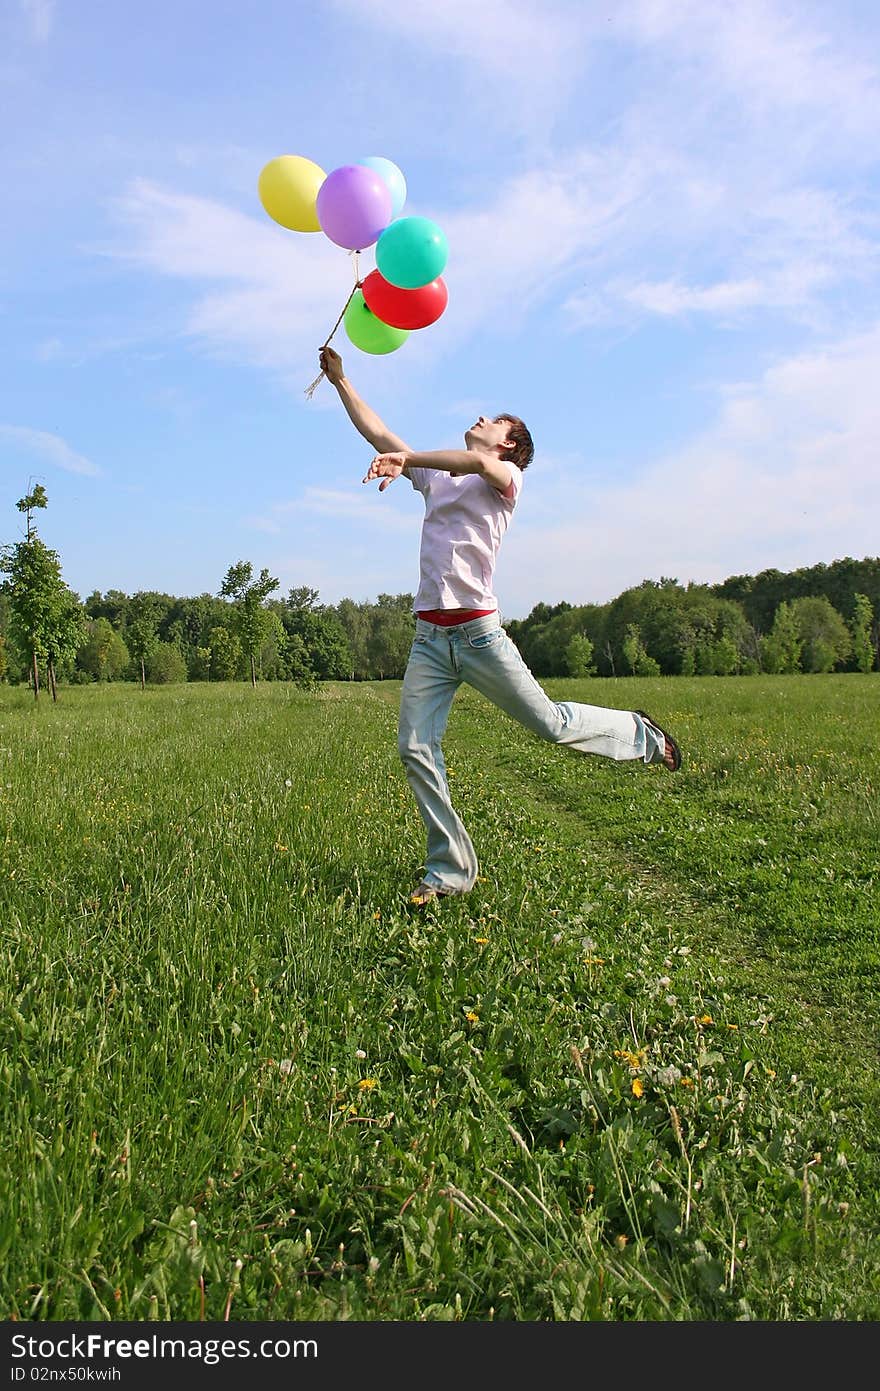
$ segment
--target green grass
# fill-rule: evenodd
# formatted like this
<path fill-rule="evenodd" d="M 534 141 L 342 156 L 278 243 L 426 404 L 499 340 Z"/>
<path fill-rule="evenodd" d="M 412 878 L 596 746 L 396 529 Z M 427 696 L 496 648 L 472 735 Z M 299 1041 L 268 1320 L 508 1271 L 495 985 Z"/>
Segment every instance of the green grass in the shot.
<path fill-rule="evenodd" d="M 585 758 L 539 742 L 467 689 L 456 698 L 445 744 L 453 794 L 482 858 L 474 893 L 413 916 L 405 898 L 422 865 L 422 830 L 396 755 L 397 682 L 327 686 L 315 697 L 279 685 L 64 689 L 57 705 L 0 687 L 0 846 L 2 1167 L 0 1171 L 0 1309 L 15 1319 L 336 1320 L 865 1320 L 880 1317 L 880 1218 L 878 676 L 849 676 L 547 682 L 553 697 L 648 710 L 677 736 L 686 758 L 681 773 Z"/>

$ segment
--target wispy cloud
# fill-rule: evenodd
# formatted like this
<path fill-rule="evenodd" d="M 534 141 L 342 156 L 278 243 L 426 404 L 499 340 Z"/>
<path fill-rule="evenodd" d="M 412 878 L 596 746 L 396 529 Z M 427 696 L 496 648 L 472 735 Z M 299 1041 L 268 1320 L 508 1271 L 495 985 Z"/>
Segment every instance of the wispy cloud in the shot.
<path fill-rule="evenodd" d="M 272 534 L 281 534 L 297 524 L 305 514 L 334 518 L 340 521 L 358 521 L 372 532 L 377 529 L 389 532 L 412 532 L 414 524 L 412 505 L 407 513 L 389 499 L 388 490 L 380 496 L 376 484 L 368 490 L 359 483 L 350 491 L 306 487 L 300 497 L 275 503 L 264 514 L 248 516 L 246 523 L 250 528 Z M 412 493 L 411 485 L 403 479 L 391 486 L 408 494 Z"/>
<path fill-rule="evenodd" d="M 816 20 L 772 0 L 746 0 L 734 8 L 720 0 L 636 0 L 607 17 L 570 0 L 553 0 L 548 11 L 514 0 L 453 0 L 446 6 L 414 6 L 407 0 L 334 0 L 335 8 L 355 22 L 459 61 L 482 82 L 543 84 L 563 121 L 569 97 L 564 75 L 600 72 L 603 54 L 628 52 L 637 77 L 615 120 L 588 137 L 581 124 L 530 159 L 528 142 L 479 181 L 462 175 L 471 197 L 417 209 L 438 221 L 449 240 L 450 309 L 418 344 L 419 362 L 441 358 L 484 327 L 511 334 L 538 308 L 574 332 L 597 321 L 627 325 L 647 316 L 698 316 L 724 323 L 770 312 L 811 323 L 840 286 L 858 284 L 866 293 L 853 306 L 871 313 L 878 252 L 876 213 L 858 191 L 858 174 L 880 131 L 877 71 L 856 52 L 831 43 Z M 126 230 L 108 254 L 193 286 L 180 328 L 210 352 L 230 355 L 308 382 L 314 374 L 315 344 L 323 342 L 351 287 L 351 263 L 321 234 L 297 234 L 275 227 L 256 205 L 253 217 L 208 199 L 136 179 L 114 207 Z M 530 122 L 534 103 L 507 92 L 501 108 Z"/>
<path fill-rule="evenodd" d="M 499 568 L 499 586 L 509 605 L 526 604 L 534 586 L 523 579 L 540 566 L 545 601 L 602 602 L 643 579 L 673 574 L 683 582 L 716 582 L 733 573 L 755 573 L 769 566 L 785 569 L 843 557 L 877 554 L 876 516 L 880 515 L 880 404 L 875 387 L 880 377 L 880 324 L 871 331 L 779 363 L 754 382 L 732 386 L 723 395 L 715 423 L 681 451 L 657 460 L 633 481 L 579 497 L 574 483 L 567 484 L 568 514 L 586 520 L 528 526 L 529 492 L 523 493 L 521 530 L 512 532 Z M 529 488 L 540 487 L 538 471 Z"/>
<path fill-rule="evenodd" d="M 75 451 L 64 439 L 53 433 L 20 426 L 0 424 L 0 448 L 9 455 L 22 454 L 37 458 L 50 465 L 75 474 L 94 476 L 100 475 L 101 469 L 89 459 Z"/>
<path fill-rule="evenodd" d="M 164 276 L 207 286 L 184 311 L 180 330 L 215 352 L 230 354 L 273 368 L 314 374 L 316 344 L 324 341 L 354 284 L 352 259 L 322 234 L 294 233 L 207 199 L 163 188 L 143 179 L 134 180 L 113 208 L 125 229 L 124 235 L 98 248 L 103 254 Z"/>
<path fill-rule="evenodd" d="M 731 94 L 738 107 L 756 116 L 777 119 L 781 113 L 811 114 L 839 131 L 876 131 L 880 122 L 880 91 L 877 66 L 864 60 L 854 44 L 849 52 L 841 42 L 834 42 L 821 24 L 821 13 L 774 0 L 740 0 L 733 6 L 726 0 L 635 0 L 617 11 L 615 29 L 641 45 L 664 49 L 678 68 L 702 69 L 703 80 L 715 87 L 719 97 Z"/>

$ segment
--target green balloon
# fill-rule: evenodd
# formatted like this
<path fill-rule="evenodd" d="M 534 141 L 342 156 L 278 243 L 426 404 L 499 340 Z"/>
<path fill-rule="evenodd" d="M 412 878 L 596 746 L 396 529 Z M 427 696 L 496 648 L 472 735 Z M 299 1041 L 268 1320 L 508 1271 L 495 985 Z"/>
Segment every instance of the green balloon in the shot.
<path fill-rule="evenodd" d="M 420 288 L 436 279 L 444 270 L 448 257 L 448 245 L 445 235 L 436 223 L 421 217 L 397 218 L 388 224 L 377 240 L 375 252 L 377 267 L 383 277 L 393 285 L 408 289 Z"/>
<path fill-rule="evenodd" d="M 350 341 L 361 350 L 373 354 L 387 354 L 399 348 L 408 337 L 410 331 L 393 327 L 384 323 L 369 309 L 360 290 L 356 290 L 345 312 L 343 323 Z"/>

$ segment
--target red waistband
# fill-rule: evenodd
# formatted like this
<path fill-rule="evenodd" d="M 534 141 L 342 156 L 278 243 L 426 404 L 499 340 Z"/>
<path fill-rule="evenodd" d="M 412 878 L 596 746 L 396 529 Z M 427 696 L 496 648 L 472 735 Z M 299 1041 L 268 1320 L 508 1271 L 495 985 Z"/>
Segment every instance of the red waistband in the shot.
<path fill-rule="evenodd" d="M 494 614 L 498 610 L 428 610 L 416 612 L 416 618 L 442 626 L 454 626 L 477 618 Z"/>

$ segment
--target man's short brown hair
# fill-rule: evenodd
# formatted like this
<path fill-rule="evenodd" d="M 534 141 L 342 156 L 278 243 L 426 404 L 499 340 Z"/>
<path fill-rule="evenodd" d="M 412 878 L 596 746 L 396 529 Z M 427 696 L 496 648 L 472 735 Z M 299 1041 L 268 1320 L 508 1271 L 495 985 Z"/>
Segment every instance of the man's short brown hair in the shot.
<path fill-rule="evenodd" d="M 525 470 L 531 462 L 534 456 L 534 445 L 529 430 L 520 418 L 508 413 L 503 413 L 495 418 L 496 423 L 505 422 L 509 424 L 508 436 L 513 442 L 513 447 L 504 452 L 500 457 L 505 461 L 512 462 L 521 470 Z"/>

